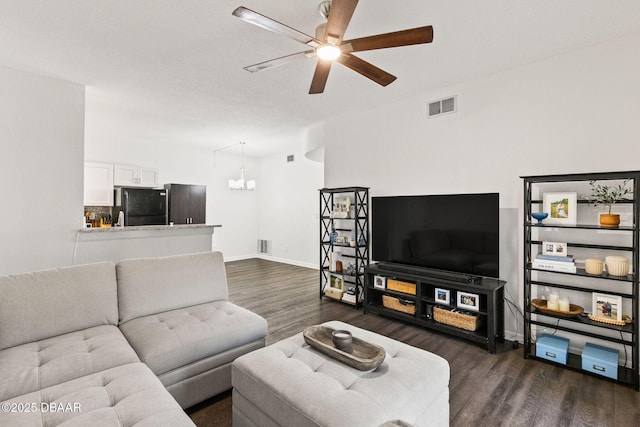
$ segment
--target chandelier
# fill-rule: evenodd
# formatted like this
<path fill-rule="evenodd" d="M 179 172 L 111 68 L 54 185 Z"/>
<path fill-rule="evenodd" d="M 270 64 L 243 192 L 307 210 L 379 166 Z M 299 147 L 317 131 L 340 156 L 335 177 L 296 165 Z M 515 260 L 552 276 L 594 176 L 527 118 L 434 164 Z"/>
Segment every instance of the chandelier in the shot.
<path fill-rule="evenodd" d="M 245 142 L 240 142 L 241 148 L 242 150 L 241 155 L 241 159 L 240 178 L 236 180 L 237 179 L 229 179 L 229 188 L 232 190 L 246 190 L 251 191 L 255 189 L 256 185 L 255 180 L 246 180 L 244 172 L 245 172 L 244 163 L 244 148 Z"/>

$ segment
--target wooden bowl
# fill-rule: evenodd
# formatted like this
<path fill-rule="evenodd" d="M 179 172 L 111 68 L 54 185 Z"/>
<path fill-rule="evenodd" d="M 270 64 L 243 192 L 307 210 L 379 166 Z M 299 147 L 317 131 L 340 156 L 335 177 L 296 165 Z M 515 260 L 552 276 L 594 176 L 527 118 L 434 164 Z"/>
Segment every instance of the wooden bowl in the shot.
<path fill-rule="evenodd" d="M 537 310 L 543 313 L 557 316 L 566 317 L 574 317 L 580 315 L 585 310 L 581 307 L 570 303 L 570 311 L 568 312 L 561 311 L 549 309 L 547 307 L 547 300 L 539 299 L 535 299 L 531 301 L 531 305 Z"/>

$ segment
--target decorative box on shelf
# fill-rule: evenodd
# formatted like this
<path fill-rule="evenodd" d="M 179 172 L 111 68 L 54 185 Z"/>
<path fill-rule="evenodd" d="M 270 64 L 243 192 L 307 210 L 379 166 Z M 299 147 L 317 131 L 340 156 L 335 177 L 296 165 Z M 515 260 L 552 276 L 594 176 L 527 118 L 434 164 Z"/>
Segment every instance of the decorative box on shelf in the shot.
<path fill-rule="evenodd" d="M 383 302 L 383 306 L 390 309 L 408 314 L 414 315 L 416 311 L 416 307 L 415 302 L 406 300 L 404 300 L 386 295 L 382 295 Z"/>
<path fill-rule="evenodd" d="M 412 295 L 416 295 L 416 283 L 406 282 L 389 278 L 386 282 L 386 286 L 388 290 L 391 290 Z"/>
<path fill-rule="evenodd" d="M 618 350 L 590 343 L 586 343 L 582 355 L 582 369 L 596 374 L 605 376 L 614 379 L 618 379 L 618 362 L 619 354 Z"/>
<path fill-rule="evenodd" d="M 343 290 L 332 287 L 327 287 L 324 292 L 327 297 L 338 300 L 341 300 L 344 293 L 344 291 Z"/>
<path fill-rule="evenodd" d="M 565 338 L 546 334 L 544 334 L 539 336 L 536 342 L 536 356 L 545 359 L 562 364 L 566 366 L 568 354 L 569 340 Z"/>
<path fill-rule="evenodd" d="M 479 316 L 468 313 L 462 312 L 456 309 L 449 309 L 437 306 L 433 307 L 433 317 L 437 322 L 469 331 L 475 331 L 480 327 L 481 319 Z"/>

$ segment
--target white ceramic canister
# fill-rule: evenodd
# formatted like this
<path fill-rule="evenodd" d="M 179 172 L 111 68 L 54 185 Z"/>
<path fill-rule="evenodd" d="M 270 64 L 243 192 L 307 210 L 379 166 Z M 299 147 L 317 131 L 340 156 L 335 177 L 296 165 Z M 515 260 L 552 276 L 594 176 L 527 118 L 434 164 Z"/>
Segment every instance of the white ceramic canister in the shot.
<path fill-rule="evenodd" d="M 609 275 L 618 276 L 625 276 L 629 274 L 629 263 L 628 259 L 622 256 L 607 256 L 605 259 L 606 268 Z"/>
<path fill-rule="evenodd" d="M 587 274 L 597 275 L 601 275 L 603 273 L 604 269 L 604 264 L 602 260 L 597 258 L 589 258 L 585 260 L 585 270 Z"/>

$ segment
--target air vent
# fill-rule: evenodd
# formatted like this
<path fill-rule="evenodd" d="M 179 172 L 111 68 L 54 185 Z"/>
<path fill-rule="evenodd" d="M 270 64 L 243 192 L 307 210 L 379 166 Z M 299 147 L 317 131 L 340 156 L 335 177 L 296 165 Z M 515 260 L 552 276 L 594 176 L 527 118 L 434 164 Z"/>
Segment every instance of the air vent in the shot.
<path fill-rule="evenodd" d="M 444 114 L 452 113 L 456 112 L 456 101 L 457 97 L 454 96 L 443 99 L 431 102 L 428 105 L 428 116 L 429 118 L 437 116 Z"/>
<path fill-rule="evenodd" d="M 272 250 L 272 241 L 269 240 L 259 239 L 257 241 L 257 250 L 258 254 L 264 254 L 271 255 Z"/>
<path fill-rule="evenodd" d="M 294 156 L 292 153 L 291 155 L 287 155 L 287 162 L 293 162 L 294 160 Z"/>

